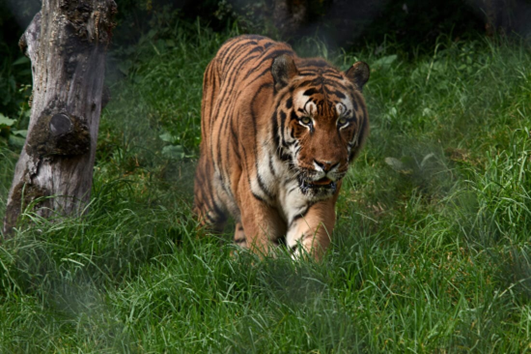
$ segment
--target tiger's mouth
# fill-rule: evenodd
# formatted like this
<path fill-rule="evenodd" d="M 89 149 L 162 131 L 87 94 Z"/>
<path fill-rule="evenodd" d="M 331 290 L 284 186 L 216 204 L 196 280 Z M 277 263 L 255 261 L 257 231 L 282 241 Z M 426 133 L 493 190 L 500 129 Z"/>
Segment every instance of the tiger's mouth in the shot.
<path fill-rule="evenodd" d="M 316 181 L 302 178 L 300 176 L 299 181 L 300 189 L 306 194 L 311 191 L 316 192 L 332 193 L 336 191 L 337 185 L 336 181 L 333 181 L 326 177 L 324 177 Z"/>
<path fill-rule="evenodd" d="M 311 181 L 310 183 L 311 185 L 320 186 L 329 186 L 333 183 L 334 183 L 333 181 L 326 177 L 324 177 L 319 180 L 315 181 Z"/>

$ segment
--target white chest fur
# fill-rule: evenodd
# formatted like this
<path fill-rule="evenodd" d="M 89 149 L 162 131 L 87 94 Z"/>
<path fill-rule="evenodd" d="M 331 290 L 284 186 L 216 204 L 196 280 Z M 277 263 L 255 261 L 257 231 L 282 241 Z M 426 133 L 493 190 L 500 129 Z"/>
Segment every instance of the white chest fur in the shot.
<path fill-rule="evenodd" d="M 309 206 L 310 202 L 300 189 L 296 173 L 291 170 L 289 164 L 281 160 L 277 154 L 270 147 L 265 140 L 260 146 L 259 157 L 257 167 L 258 175 L 251 179 L 251 186 L 253 193 L 261 198 L 271 206 L 276 207 L 283 218 L 289 227 L 295 218 L 305 213 Z"/>

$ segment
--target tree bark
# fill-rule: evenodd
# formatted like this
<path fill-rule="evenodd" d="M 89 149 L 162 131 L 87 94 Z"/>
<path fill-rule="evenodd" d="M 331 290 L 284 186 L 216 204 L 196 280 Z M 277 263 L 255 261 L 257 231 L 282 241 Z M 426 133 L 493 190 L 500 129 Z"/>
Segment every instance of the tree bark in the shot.
<path fill-rule="evenodd" d="M 31 60 L 33 77 L 33 92 L 31 102 L 31 115 L 27 138 L 18 162 L 8 198 L 4 223 L 4 236 L 10 234 L 20 215 L 28 206 L 39 215 L 49 218 L 53 215 L 80 215 L 89 201 L 99 122 L 101 112 L 106 50 L 111 40 L 112 18 L 117 8 L 114 0 L 43 0 L 41 11 L 36 15 L 19 42 L 21 48 Z"/>

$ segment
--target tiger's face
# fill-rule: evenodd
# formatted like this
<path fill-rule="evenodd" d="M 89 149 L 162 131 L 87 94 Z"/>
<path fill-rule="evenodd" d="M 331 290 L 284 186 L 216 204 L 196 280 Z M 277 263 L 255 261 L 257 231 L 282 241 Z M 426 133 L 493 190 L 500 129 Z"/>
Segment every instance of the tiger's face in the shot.
<path fill-rule="evenodd" d="M 293 132 L 294 144 L 292 151 L 294 164 L 297 168 L 300 187 L 303 193 L 315 199 L 326 198 L 335 192 L 338 183 L 347 173 L 352 151 L 356 144 L 356 133 L 359 131 L 353 104 L 350 98 L 338 91 L 331 91 L 325 88 L 318 90 L 313 88 L 307 89 L 303 87 L 294 91 L 293 100 L 293 108 L 291 112 L 289 125 L 288 129 Z"/>
<path fill-rule="evenodd" d="M 352 68 L 355 72 L 342 73 L 329 66 L 310 79 L 304 73 L 304 68 L 291 67 L 287 69 L 288 76 L 290 69 L 295 70 L 282 98 L 284 102 L 277 106 L 283 110 L 280 114 L 284 124 L 280 137 L 283 154 L 288 155 L 292 170 L 296 173 L 300 190 L 308 199 L 316 201 L 331 197 L 336 191 L 338 183 L 347 173 L 349 164 L 357 154 L 368 132 L 368 118 L 364 100 L 361 93 L 362 86 L 368 79 L 368 69 L 367 64 L 358 62 Z"/>

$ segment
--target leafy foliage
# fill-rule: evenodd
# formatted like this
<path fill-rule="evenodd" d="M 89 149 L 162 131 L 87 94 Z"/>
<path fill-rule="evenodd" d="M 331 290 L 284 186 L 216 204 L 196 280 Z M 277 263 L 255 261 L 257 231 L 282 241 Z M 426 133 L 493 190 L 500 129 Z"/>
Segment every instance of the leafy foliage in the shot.
<path fill-rule="evenodd" d="M 33 8 L 30 4 L 18 5 L 18 18 L 15 17 L 10 7 L 11 3 L 0 1 L 0 27 L 3 29 L 0 32 L 0 146 L 4 146 L 9 143 L 15 149 L 20 149 L 23 142 L 19 141 L 25 137 L 23 130 L 26 128 L 29 121 L 29 112 L 28 99 L 31 93 L 31 76 L 30 61 L 19 51 L 17 43 L 23 31 L 17 22 L 17 19 L 23 22 L 31 18 Z"/>

